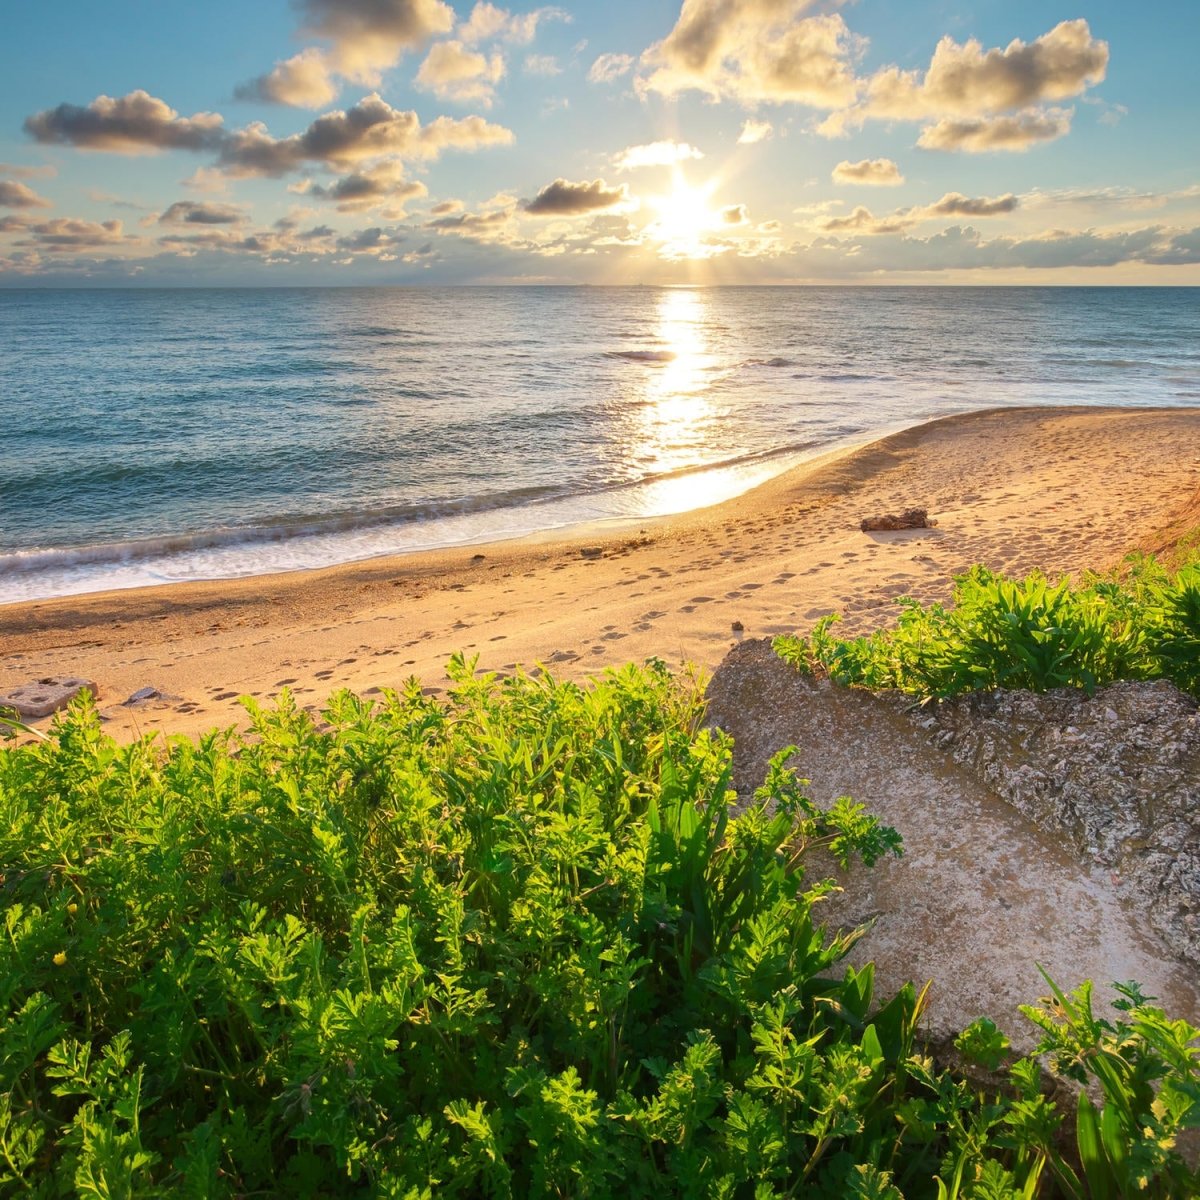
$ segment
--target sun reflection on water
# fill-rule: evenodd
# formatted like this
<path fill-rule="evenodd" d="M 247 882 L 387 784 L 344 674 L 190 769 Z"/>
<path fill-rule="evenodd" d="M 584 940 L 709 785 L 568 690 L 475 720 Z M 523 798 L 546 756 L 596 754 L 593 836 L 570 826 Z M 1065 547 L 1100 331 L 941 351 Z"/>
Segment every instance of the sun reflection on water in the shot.
<path fill-rule="evenodd" d="M 650 475 L 665 475 L 719 460 L 722 456 L 716 440 L 719 434 L 719 415 L 711 397 L 716 360 L 709 347 L 705 331 L 709 315 L 704 293 L 701 289 L 665 289 L 659 297 L 657 334 L 664 352 L 672 356 L 659 367 L 647 373 L 645 395 L 633 434 L 640 466 Z M 704 474 L 684 474 L 662 479 L 650 486 L 648 499 L 653 513 L 681 512 L 715 502 L 709 495 L 712 483 Z"/>

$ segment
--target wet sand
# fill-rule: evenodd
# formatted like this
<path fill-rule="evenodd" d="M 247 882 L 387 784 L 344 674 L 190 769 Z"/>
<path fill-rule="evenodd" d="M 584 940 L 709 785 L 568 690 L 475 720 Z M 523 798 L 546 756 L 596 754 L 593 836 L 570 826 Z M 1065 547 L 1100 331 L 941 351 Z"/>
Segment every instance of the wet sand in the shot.
<path fill-rule="evenodd" d="M 303 705 L 317 708 L 339 687 L 370 695 L 415 676 L 432 689 L 445 684 L 444 665 L 455 650 L 478 656 L 480 670 L 507 671 L 540 663 L 559 676 L 580 677 L 614 664 L 651 657 L 713 670 L 737 639 L 806 629 L 830 609 L 844 613 L 843 632 L 858 632 L 888 620 L 902 594 L 926 601 L 949 598 L 952 577 L 976 561 L 1015 574 L 1038 568 L 1054 576 L 1107 567 L 1181 518 L 1200 487 L 1200 409 L 1037 408 L 992 410 L 941 419 L 799 467 L 732 501 L 677 516 L 288 574 L 103 593 L 0 607 L 0 691 L 53 674 L 94 678 L 107 730 L 122 739 L 156 730 L 192 735 L 215 726 L 245 723 L 239 696 L 268 701 L 287 686 Z M 860 533 L 861 518 L 915 506 L 927 508 L 936 528 L 888 533 Z M 124 702 L 143 687 L 161 694 L 132 704 Z"/>

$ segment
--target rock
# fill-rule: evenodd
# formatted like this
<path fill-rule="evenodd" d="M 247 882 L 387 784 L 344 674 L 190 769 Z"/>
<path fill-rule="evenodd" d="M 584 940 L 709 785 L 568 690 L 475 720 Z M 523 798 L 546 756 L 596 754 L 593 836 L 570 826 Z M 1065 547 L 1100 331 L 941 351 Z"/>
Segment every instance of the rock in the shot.
<path fill-rule="evenodd" d="M 99 691 L 95 682 L 75 677 L 50 677 L 17 687 L 4 694 L 0 694 L 0 709 L 14 709 L 20 718 L 27 720 L 36 719 L 47 716 L 66 707 L 79 693 L 86 689 L 91 692 L 93 699 L 98 697 Z"/>
<path fill-rule="evenodd" d="M 586 559 L 598 559 L 602 557 L 603 551 L 601 547 L 586 547 L 580 549 L 580 556 Z"/>
<path fill-rule="evenodd" d="M 975 699 L 916 707 L 912 697 L 851 689 L 802 675 L 779 660 L 767 639 L 745 639 L 729 652 L 708 684 L 709 721 L 734 735 L 734 788 L 744 804 L 763 780 L 768 758 L 783 746 L 796 745 L 795 769 L 812 782 L 804 791 L 823 807 L 848 794 L 904 836 L 905 856 L 841 873 L 832 862 L 806 861 L 808 882 L 832 875 L 844 890 L 823 900 L 813 918 L 834 927 L 870 926 L 848 961 L 876 963 L 876 988 L 881 999 L 908 980 L 933 981 L 925 1033 L 948 1036 L 981 1014 L 993 1017 L 1023 1052 L 1032 1049 L 1039 1035 L 1017 1010 L 1046 992 L 1037 963 L 1064 987 L 1094 979 L 1100 1013 L 1109 981 L 1137 979 L 1173 1017 L 1200 1021 L 1200 984 L 1181 919 L 1157 915 L 1155 904 L 1175 904 L 1167 876 L 1200 850 L 1194 824 L 1198 797 L 1180 807 L 1187 779 L 1200 780 L 1188 746 L 1190 701 L 1175 692 L 1169 703 L 1107 692 L 1093 703 L 1080 696 L 1050 698 L 1060 707 L 1049 719 L 1037 705 L 1048 697 L 1021 697 L 1029 719 L 1011 746 L 1006 716 L 996 711 L 985 740 L 974 734 L 981 716 L 967 711 Z M 1072 803 L 1087 806 L 1083 790 L 1092 769 L 1107 772 L 1110 801 L 1120 796 L 1132 777 L 1147 772 L 1142 755 L 1169 767 L 1176 784 L 1152 770 L 1164 791 L 1141 785 L 1142 802 L 1156 794 L 1169 800 L 1177 826 L 1161 815 L 1147 825 L 1156 852 L 1144 868 L 1165 878 L 1156 896 L 1088 860 L 1062 828 L 1022 814 L 1016 798 L 1072 816 L 1055 797 L 1073 783 Z M 1103 738 L 1121 741 L 1107 765 L 1086 748 L 1100 722 Z M 1141 851 L 1131 843 L 1122 849 L 1122 874 Z M 1139 712 L 1150 724 L 1139 727 L 1146 745 L 1132 749 Z M 1105 707 L 1118 712 L 1118 724 L 1102 720 Z M 1063 737 L 1068 722 L 1077 729 L 1077 740 Z M 1178 861 L 1168 861 L 1167 845 L 1179 848 Z"/>
<path fill-rule="evenodd" d="M 126 706 L 133 705 L 143 701 L 159 698 L 161 694 L 159 690 L 152 686 L 145 686 L 132 693 L 122 704 Z"/>
<path fill-rule="evenodd" d="M 731 624 L 732 631 L 736 632 L 740 632 L 744 631 L 744 624 L 739 620 L 734 620 Z"/>
<path fill-rule="evenodd" d="M 931 711 L 937 723 L 928 735 L 986 782 L 1003 799 L 1040 826 L 1066 841 L 1081 858 L 1107 868 L 1143 897 L 1150 922 L 1184 956 L 1200 967 L 1200 714 L 1194 701 L 1166 681 L 1123 681 L 1099 690 L 1093 698 L 1071 688 L 1041 694 L 1004 690 L 966 695 L 940 702 Z"/>
<path fill-rule="evenodd" d="M 895 531 L 909 529 L 936 527 L 936 522 L 928 519 L 927 510 L 923 508 L 910 508 L 899 514 L 890 514 L 864 518 L 859 526 L 862 532 L 879 531 Z"/>

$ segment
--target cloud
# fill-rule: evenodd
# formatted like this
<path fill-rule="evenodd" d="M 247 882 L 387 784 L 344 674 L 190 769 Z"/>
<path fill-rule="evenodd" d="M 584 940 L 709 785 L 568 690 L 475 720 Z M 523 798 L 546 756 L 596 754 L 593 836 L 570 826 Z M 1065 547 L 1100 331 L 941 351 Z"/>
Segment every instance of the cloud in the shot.
<path fill-rule="evenodd" d="M 184 200 L 175 202 L 158 217 L 158 223 L 168 224 L 228 225 L 241 223 L 246 220 L 245 212 L 233 206 Z"/>
<path fill-rule="evenodd" d="M 0 179 L 0 206 L 5 207 L 26 209 L 31 208 L 43 208 L 52 207 L 52 202 L 41 196 L 26 184 L 20 181 Z"/>
<path fill-rule="evenodd" d="M 14 179 L 21 180 L 40 178 L 51 178 L 57 175 L 57 168 L 51 165 L 29 166 L 0 162 L 0 176 L 7 176 Z"/>
<path fill-rule="evenodd" d="M 915 224 L 915 219 L 905 214 L 898 214 L 890 218 L 876 218 L 865 206 L 857 206 L 849 216 L 830 218 L 821 223 L 820 228 L 827 232 L 858 232 L 872 236 L 899 232 Z"/>
<path fill-rule="evenodd" d="M 405 180 L 401 165 L 393 161 L 386 161 L 371 167 L 345 176 L 328 185 L 313 184 L 308 191 L 312 196 L 334 201 L 339 211 L 346 212 L 367 211 L 387 203 L 400 207 L 404 201 L 426 195 L 428 190 L 423 182 Z M 388 214 L 399 220 L 399 212 Z"/>
<path fill-rule="evenodd" d="M 737 144 L 755 144 L 768 139 L 773 135 L 774 129 L 772 124 L 768 121 L 749 118 L 743 124 L 737 140 Z"/>
<path fill-rule="evenodd" d="M 609 187 L 601 178 L 588 182 L 571 182 L 562 178 L 558 178 L 539 191 L 536 197 L 525 204 L 524 209 L 528 214 L 543 216 L 574 216 L 614 207 L 628 200 L 628 186 Z"/>
<path fill-rule="evenodd" d="M 749 220 L 747 205 L 737 204 L 723 208 L 720 214 L 722 222 L 727 225 L 736 226 L 748 224 Z"/>
<path fill-rule="evenodd" d="M 185 119 L 163 101 L 138 88 L 120 99 L 101 95 L 85 107 L 65 104 L 32 115 L 23 122 L 26 132 L 43 144 L 66 144 L 86 149 L 135 154 L 170 149 L 201 151 L 218 147 L 224 135 L 221 116 L 213 113 L 198 113 Z"/>
<path fill-rule="evenodd" d="M 1165 245 L 1156 249 L 1147 261 L 1162 265 L 1184 265 L 1200 263 L 1200 225 L 1188 231 L 1174 235 Z"/>
<path fill-rule="evenodd" d="M 570 14 L 557 7 L 545 7 L 526 14 L 514 14 L 489 3 L 481 2 L 475 4 L 468 21 L 460 25 L 457 32 L 463 42 L 471 44 L 492 40 L 499 40 L 522 45 L 528 44 L 535 38 L 538 24 L 543 20 L 554 19 L 571 22 Z"/>
<path fill-rule="evenodd" d="M 895 162 L 885 158 L 866 159 L 853 163 L 846 161 L 839 162 L 833 169 L 831 175 L 833 182 L 838 183 L 874 186 L 897 186 L 903 184 L 904 178 Z"/>
<path fill-rule="evenodd" d="M 445 215 L 426 222 L 425 228 L 433 230 L 441 235 L 452 234 L 474 241 L 485 242 L 507 240 L 510 232 L 510 222 L 515 210 L 510 206 L 490 212 L 482 213 L 461 212 L 454 215 Z"/>
<path fill-rule="evenodd" d="M 421 65 L 415 80 L 416 87 L 432 92 L 440 98 L 460 102 L 478 102 L 488 108 L 493 101 L 495 86 L 505 75 L 505 60 L 498 52 L 489 56 L 467 49 L 462 42 L 450 40 L 434 44 Z"/>
<path fill-rule="evenodd" d="M 704 158 L 703 152 L 690 144 L 668 140 L 628 147 L 617 154 L 613 161 L 615 169 L 621 172 L 650 167 L 674 166 L 684 161 Z"/>
<path fill-rule="evenodd" d="M 1069 133 L 1073 113 L 1071 109 L 1050 108 L 1046 109 L 1028 109 L 1012 115 L 963 119 L 946 118 L 924 129 L 918 139 L 917 145 L 926 149 L 980 153 L 995 151 L 1010 151 L 1021 152 L 1040 142 L 1054 140 Z"/>
<path fill-rule="evenodd" d="M 405 51 L 416 49 L 432 37 L 449 32 L 455 20 L 453 9 L 441 0 L 299 0 L 304 30 L 333 43 L 327 57 L 331 69 L 356 82 L 372 85 L 378 82 L 378 72 L 395 64 Z"/>
<path fill-rule="evenodd" d="M 316 48 L 308 48 L 289 59 L 278 63 L 270 72 L 235 88 L 235 97 L 240 100 L 256 100 L 307 108 L 320 108 L 332 102 L 340 90 L 334 78 L 325 52 Z"/>
<path fill-rule="evenodd" d="M 871 236 L 876 236 L 899 233 L 921 222 L 951 216 L 968 216 L 982 218 L 1001 216 L 1013 212 L 1019 205 L 1019 199 L 1012 193 L 997 197 L 968 197 L 961 193 L 951 192 L 929 205 L 899 209 L 886 217 L 877 217 L 866 207 L 858 206 L 847 216 L 829 216 L 819 223 L 819 228 L 828 233 L 855 232 Z"/>
<path fill-rule="evenodd" d="M 868 119 L 931 121 L 917 143 L 926 148 L 973 151 L 998 149 L 1021 150 L 1038 141 L 1050 140 L 1069 132 L 1071 111 L 1046 105 L 1079 95 L 1105 78 L 1109 57 L 1108 43 L 1094 38 L 1085 19 L 1064 21 L 1029 44 L 1016 38 L 1004 48 L 986 49 L 974 38 L 960 45 L 947 35 L 940 40 L 925 71 L 890 66 L 880 70 L 863 83 L 858 103 L 831 114 L 816 130 L 833 138 L 859 127 Z"/>
<path fill-rule="evenodd" d="M 451 199 L 437 203 L 433 206 L 430 211 L 433 216 L 442 216 L 459 212 L 463 210 L 464 206 L 461 200 L 454 199 Z"/>
<path fill-rule="evenodd" d="M 137 239 L 125 234 L 121 220 L 112 220 L 98 223 L 72 218 L 56 218 L 46 222 L 27 225 L 24 231 L 29 235 L 28 240 L 19 244 L 36 246 L 50 252 L 85 249 L 137 241 Z"/>
<path fill-rule="evenodd" d="M 907 119 L 981 116 L 1015 110 L 1076 96 L 1105 77 L 1109 56 L 1108 43 L 1092 38 L 1086 19 L 1064 21 L 1028 45 L 1016 38 L 1006 48 L 985 50 L 975 38 L 960 46 L 949 35 L 941 39 L 924 74 L 892 66 L 879 72 L 868 82 L 865 105 L 870 116 Z"/>
<path fill-rule="evenodd" d="M 340 89 L 339 77 L 370 86 L 378 86 L 381 72 L 395 65 L 405 51 L 417 49 L 432 37 L 449 32 L 454 23 L 454 11 L 441 0 L 294 0 L 301 12 L 303 30 L 331 43 L 328 48 L 308 47 L 289 59 L 277 62 L 271 71 L 235 88 L 235 98 L 317 109 L 334 101 Z"/>
<path fill-rule="evenodd" d="M 635 59 L 631 55 L 619 53 L 605 53 L 597 57 L 588 71 L 588 80 L 594 83 L 606 83 L 611 82 L 631 71 L 635 63 Z"/>
<path fill-rule="evenodd" d="M 373 158 L 432 159 L 449 148 L 467 150 L 490 145 L 507 145 L 513 141 L 512 131 L 474 116 L 458 120 L 443 116 L 423 127 L 415 112 L 395 110 L 373 92 L 347 111 L 335 110 L 314 120 L 304 132 L 277 140 L 259 122 L 227 136 L 221 148 L 220 163 L 231 176 L 281 176 L 312 162 L 336 166 L 356 164 Z"/>
<path fill-rule="evenodd" d="M 562 73 L 562 68 L 555 57 L 550 55 L 527 55 L 524 61 L 523 68 L 525 74 L 544 77 L 553 77 Z"/>
<path fill-rule="evenodd" d="M 952 192 L 944 195 L 925 210 L 929 215 L 946 216 L 991 216 L 1007 214 L 1015 210 L 1019 205 L 1019 200 L 1014 194 L 1010 193 L 994 198 L 984 197 L 970 198 L 960 193 Z"/>
<path fill-rule="evenodd" d="M 671 95 L 687 90 L 701 90 L 713 98 L 729 98 L 745 104 L 796 102 L 819 108 L 837 108 L 853 103 L 857 93 L 851 60 L 859 44 L 839 14 L 802 15 L 813 0 L 685 0 L 678 21 L 666 38 L 643 53 L 641 63 L 651 73 L 640 82 L 643 89 Z"/>

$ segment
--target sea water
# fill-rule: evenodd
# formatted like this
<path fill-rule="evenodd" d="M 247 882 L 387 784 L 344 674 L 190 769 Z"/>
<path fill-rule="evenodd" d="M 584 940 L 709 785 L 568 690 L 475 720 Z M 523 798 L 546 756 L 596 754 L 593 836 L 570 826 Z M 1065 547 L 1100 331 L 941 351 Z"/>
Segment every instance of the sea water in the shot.
<path fill-rule="evenodd" d="M 1185 289 L 995 288 L 511 288 L 0 290 L 0 602 L 151 584 L 309 568 L 393 553 L 486 541 L 609 518 L 642 518 L 717 503 L 827 449 L 942 415 L 995 405 L 1200 405 L 1200 291 Z"/>

